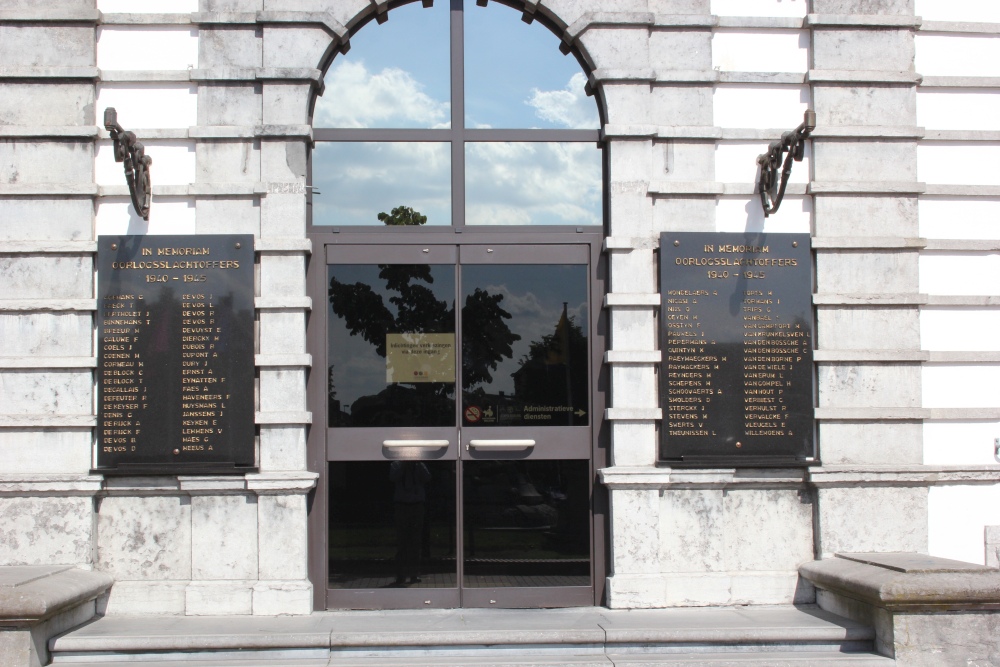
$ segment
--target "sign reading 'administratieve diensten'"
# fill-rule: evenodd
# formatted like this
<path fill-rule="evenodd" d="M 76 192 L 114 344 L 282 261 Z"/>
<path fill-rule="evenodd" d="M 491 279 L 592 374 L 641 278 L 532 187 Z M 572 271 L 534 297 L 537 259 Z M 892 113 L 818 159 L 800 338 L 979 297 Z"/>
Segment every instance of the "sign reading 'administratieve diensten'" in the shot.
<path fill-rule="evenodd" d="M 98 388 L 97 471 L 134 474 L 174 472 L 241 472 L 254 469 L 253 235 L 162 236 L 100 236 L 98 242 Z"/>
<path fill-rule="evenodd" d="M 812 283 L 810 236 L 804 234 L 666 233 L 661 235 L 661 302 L 660 321 L 662 354 L 661 390 L 663 417 L 660 458 L 672 465 L 720 466 L 803 465 L 814 463 L 814 413 Z"/>

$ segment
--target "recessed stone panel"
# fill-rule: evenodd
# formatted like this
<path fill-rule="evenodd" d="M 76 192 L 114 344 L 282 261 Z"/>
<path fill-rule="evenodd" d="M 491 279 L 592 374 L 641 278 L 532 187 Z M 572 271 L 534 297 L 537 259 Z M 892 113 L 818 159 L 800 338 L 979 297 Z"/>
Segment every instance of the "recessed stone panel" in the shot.
<path fill-rule="evenodd" d="M 92 563 L 93 498 L 89 497 L 1 497 L 0 502 L 0 565 L 88 565 Z"/>
<path fill-rule="evenodd" d="M 101 499 L 98 506 L 97 535 L 97 567 L 117 580 L 186 580 L 191 578 L 192 565 L 191 499 L 187 497 L 169 496 L 112 496 Z"/>

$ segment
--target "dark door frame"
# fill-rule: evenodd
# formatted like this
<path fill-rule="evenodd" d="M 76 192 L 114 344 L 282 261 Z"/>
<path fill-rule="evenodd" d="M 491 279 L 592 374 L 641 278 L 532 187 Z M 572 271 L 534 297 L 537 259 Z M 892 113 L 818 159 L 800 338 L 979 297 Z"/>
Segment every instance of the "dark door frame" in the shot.
<path fill-rule="evenodd" d="M 585 245 L 589 247 L 591 278 L 589 292 L 591 351 L 591 413 L 593 417 L 591 451 L 592 493 L 592 558 L 594 597 L 590 604 L 605 605 L 608 568 L 609 506 L 607 490 L 596 479 L 597 470 L 609 465 L 610 433 L 604 418 L 606 393 L 610 380 L 603 358 L 606 348 L 607 314 L 603 307 L 607 276 L 607 261 L 602 249 L 604 236 L 601 228 L 537 229 L 528 228 L 486 229 L 464 228 L 370 229 L 360 228 L 323 230 L 313 227 L 309 235 L 313 244 L 313 252 L 308 262 L 307 287 L 314 304 L 307 320 L 307 347 L 313 356 L 313 366 L 308 378 L 308 408 L 314 417 L 307 438 L 307 460 L 309 470 L 319 474 L 317 486 L 308 496 L 308 570 L 314 593 L 314 610 L 327 610 L 327 532 L 328 528 L 327 443 L 326 331 L 327 297 L 327 245 L 384 245 L 388 254 L 399 245 L 467 245 L 490 244 L 506 246 L 531 245 Z M 549 606 L 540 598 L 535 606 Z"/>

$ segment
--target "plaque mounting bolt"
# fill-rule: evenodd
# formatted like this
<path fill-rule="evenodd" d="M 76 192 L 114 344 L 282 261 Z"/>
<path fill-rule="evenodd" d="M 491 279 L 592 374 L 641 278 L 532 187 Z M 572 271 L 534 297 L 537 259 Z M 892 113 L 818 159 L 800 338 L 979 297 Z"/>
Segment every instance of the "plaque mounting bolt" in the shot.
<path fill-rule="evenodd" d="M 238 242 L 234 244 L 236 249 L 241 249 L 241 243 Z"/>
<path fill-rule="evenodd" d="M 118 249 L 118 245 L 115 243 L 111 244 L 111 250 L 116 250 Z"/>
<path fill-rule="evenodd" d="M 675 240 L 673 243 L 674 246 L 677 247 L 680 245 L 680 241 L 679 240 Z"/>
<path fill-rule="evenodd" d="M 173 452 L 174 455 L 179 455 L 180 451 L 179 449 L 174 449 Z"/>
<path fill-rule="evenodd" d="M 795 248 L 799 247 L 798 246 L 798 242 L 797 241 L 793 241 L 792 243 L 792 247 Z"/>
<path fill-rule="evenodd" d="M 737 448 L 741 448 L 742 447 L 742 443 L 738 441 L 737 441 L 735 445 Z"/>

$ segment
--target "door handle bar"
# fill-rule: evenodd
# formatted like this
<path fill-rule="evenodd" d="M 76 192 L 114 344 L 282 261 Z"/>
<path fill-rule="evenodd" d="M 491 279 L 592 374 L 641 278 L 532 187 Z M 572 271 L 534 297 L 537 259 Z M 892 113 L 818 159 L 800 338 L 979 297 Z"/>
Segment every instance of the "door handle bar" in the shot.
<path fill-rule="evenodd" d="M 382 444 L 386 448 L 411 448 L 436 449 L 448 447 L 450 443 L 448 440 L 384 440 Z"/>
<path fill-rule="evenodd" d="M 485 449 L 522 449 L 533 448 L 536 444 L 534 439 L 504 439 L 488 440 L 474 439 L 469 441 L 468 448 Z"/>

